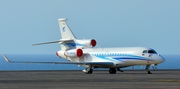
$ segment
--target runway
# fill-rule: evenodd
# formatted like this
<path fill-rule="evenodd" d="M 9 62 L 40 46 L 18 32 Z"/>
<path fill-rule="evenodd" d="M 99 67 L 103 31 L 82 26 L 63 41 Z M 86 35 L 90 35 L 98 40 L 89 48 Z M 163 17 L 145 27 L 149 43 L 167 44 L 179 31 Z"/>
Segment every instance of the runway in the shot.
<path fill-rule="evenodd" d="M 86 74 L 84 73 L 80 70 L 75 70 L 77 71 L 71 70 L 73 71 L 0 71 L 0 89 L 121 89 L 152 89 L 150 88 L 157 89 L 180 89 L 180 70 L 164 70 L 150 71 L 154 74 L 147 74 L 146 71 L 137 70 L 137 71 L 128 70 L 123 72 L 117 72 L 117 74 L 109 74 L 108 71 L 100 71 L 96 70 L 91 74 Z"/>

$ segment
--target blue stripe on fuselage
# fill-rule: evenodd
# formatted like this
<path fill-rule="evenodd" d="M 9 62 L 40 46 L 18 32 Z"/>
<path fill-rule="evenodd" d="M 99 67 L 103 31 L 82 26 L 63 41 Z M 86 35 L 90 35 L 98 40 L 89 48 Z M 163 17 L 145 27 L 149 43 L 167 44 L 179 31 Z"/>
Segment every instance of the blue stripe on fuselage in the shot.
<path fill-rule="evenodd" d="M 115 57 L 111 56 L 107 56 L 101 55 L 103 56 L 94 55 L 99 58 L 108 60 L 113 61 L 118 61 L 131 60 L 145 60 L 145 62 L 148 58 L 143 57 L 134 55 L 118 56 L 113 56 Z"/>

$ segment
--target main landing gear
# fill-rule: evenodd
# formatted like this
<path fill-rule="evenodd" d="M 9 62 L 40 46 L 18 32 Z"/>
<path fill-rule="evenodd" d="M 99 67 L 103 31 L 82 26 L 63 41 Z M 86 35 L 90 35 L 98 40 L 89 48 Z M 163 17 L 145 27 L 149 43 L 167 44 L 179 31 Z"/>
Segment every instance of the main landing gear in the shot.
<path fill-rule="evenodd" d="M 116 74 L 117 71 L 124 72 L 124 71 L 119 68 L 109 68 L 109 73 L 112 74 Z M 84 70 L 81 70 L 87 74 L 92 74 L 93 72 L 93 71 L 92 67 L 88 67 Z M 150 67 L 150 65 L 146 65 L 145 71 L 146 70 L 148 74 L 152 74 L 149 69 Z"/>
<path fill-rule="evenodd" d="M 117 71 L 124 72 L 124 71 L 119 68 L 117 68 Z"/>
<path fill-rule="evenodd" d="M 110 74 L 116 74 L 116 68 L 110 68 L 109 71 Z"/>
<path fill-rule="evenodd" d="M 123 72 L 124 71 L 119 68 L 110 68 L 109 71 L 110 74 L 116 74 L 117 71 Z M 91 67 L 87 67 L 85 70 L 81 70 L 85 73 L 88 74 L 92 74 L 93 73 L 93 69 Z"/>
<path fill-rule="evenodd" d="M 110 68 L 109 71 L 110 74 L 116 74 L 117 71 L 124 72 L 124 71 L 119 68 Z"/>
<path fill-rule="evenodd" d="M 93 69 L 90 67 L 88 67 L 84 70 L 82 71 L 85 72 L 87 74 L 92 74 L 93 73 Z"/>

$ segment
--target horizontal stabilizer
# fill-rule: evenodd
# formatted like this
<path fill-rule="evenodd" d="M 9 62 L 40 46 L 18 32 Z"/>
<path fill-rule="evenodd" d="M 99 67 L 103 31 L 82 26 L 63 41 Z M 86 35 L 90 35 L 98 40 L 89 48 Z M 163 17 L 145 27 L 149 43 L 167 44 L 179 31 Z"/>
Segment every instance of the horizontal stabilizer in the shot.
<path fill-rule="evenodd" d="M 63 39 L 55 41 L 45 42 L 34 44 L 31 45 L 33 46 L 40 45 L 49 44 L 56 43 L 60 43 L 61 41 L 61 43 L 65 42 L 72 41 L 72 39 Z"/>
<path fill-rule="evenodd" d="M 4 55 L 6 54 L 2 54 L 4 58 L 7 62 L 14 63 L 27 63 L 25 64 L 30 63 L 35 63 L 48 64 L 71 64 L 84 65 L 103 65 L 101 66 L 105 65 L 108 66 L 112 66 L 115 64 L 112 62 L 33 62 L 19 61 L 11 61 Z"/>
<path fill-rule="evenodd" d="M 46 42 L 34 44 L 31 45 L 33 46 L 38 45 L 42 45 L 47 44 L 58 43 L 62 41 L 52 41 L 50 42 Z"/>

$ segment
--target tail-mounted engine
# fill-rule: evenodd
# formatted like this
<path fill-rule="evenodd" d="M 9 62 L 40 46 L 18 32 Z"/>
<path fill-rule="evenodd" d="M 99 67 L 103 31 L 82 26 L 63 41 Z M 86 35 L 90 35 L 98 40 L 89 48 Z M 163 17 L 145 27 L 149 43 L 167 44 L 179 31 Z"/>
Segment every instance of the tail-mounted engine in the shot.
<path fill-rule="evenodd" d="M 90 39 L 92 40 L 75 40 L 76 45 L 77 43 L 76 47 L 82 47 L 87 48 L 91 48 L 95 47 L 97 43 L 95 39 Z"/>
<path fill-rule="evenodd" d="M 95 47 L 97 43 L 95 39 L 85 40 L 87 39 L 82 40 L 76 39 L 75 39 L 68 41 L 64 41 L 60 43 L 61 45 L 65 47 L 65 49 L 74 49 L 77 48 L 75 49 L 79 48 L 83 48 L 81 49 L 86 48 L 91 48 Z"/>
<path fill-rule="evenodd" d="M 70 49 L 72 50 L 68 50 L 64 52 L 64 55 L 68 57 L 79 57 L 83 56 L 83 50 L 81 49 Z"/>
<path fill-rule="evenodd" d="M 72 57 L 79 57 L 79 58 L 83 56 L 83 54 L 84 54 L 82 49 L 78 48 L 80 49 L 72 49 L 64 51 L 58 51 L 57 50 L 56 55 L 63 58 Z"/>

